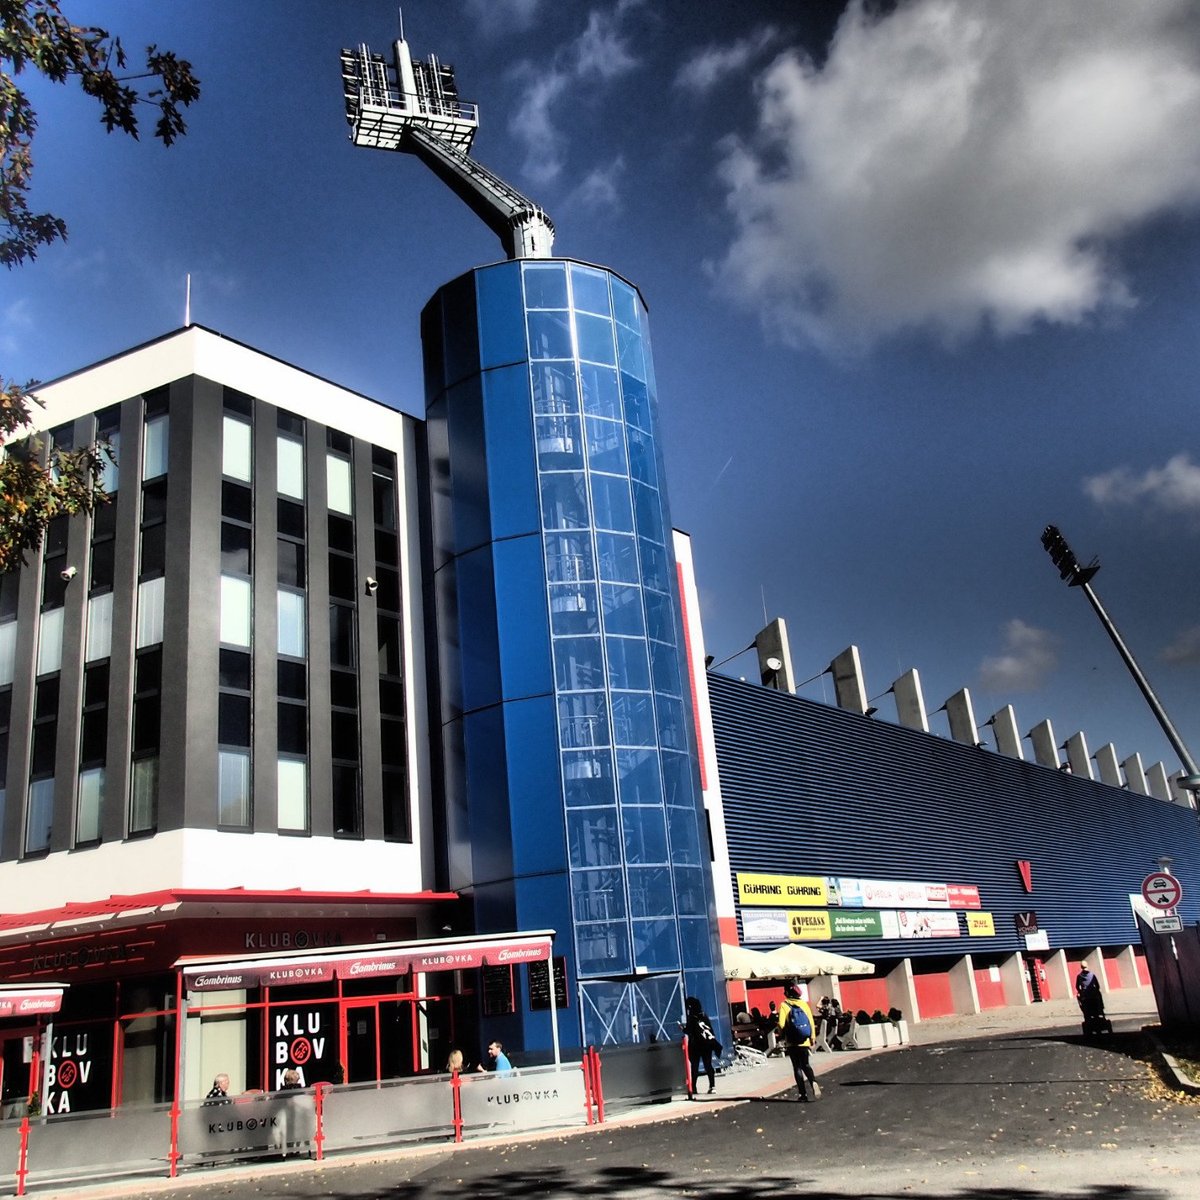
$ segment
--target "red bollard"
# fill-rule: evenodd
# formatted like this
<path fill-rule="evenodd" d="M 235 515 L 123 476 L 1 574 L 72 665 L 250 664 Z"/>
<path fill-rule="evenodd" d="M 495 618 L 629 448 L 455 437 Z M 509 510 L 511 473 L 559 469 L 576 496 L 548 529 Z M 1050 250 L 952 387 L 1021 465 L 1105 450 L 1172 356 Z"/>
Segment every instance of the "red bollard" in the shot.
<path fill-rule="evenodd" d="M 463 1139 L 463 1124 L 461 1102 L 461 1080 L 459 1071 L 453 1070 L 451 1078 L 451 1082 L 453 1102 L 453 1117 L 454 1139 L 455 1143 L 461 1143 Z"/>
<path fill-rule="evenodd" d="M 685 1091 L 690 1101 L 693 1095 L 693 1089 L 690 1062 L 688 1052 L 688 1039 L 685 1033 L 682 1043 L 682 1047 L 685 1075 Z"/>
<path fill-rule="evenodd" d="M 27 1113 L 22 1119 L 20 1130 L 20 1139 L 18 1168 L 16 1174 L 17 1184 L 16 1195 L 22 1197 L 25 1193 L 25 1183 L 28 1172 L 27 1163 L 28 1152 L 29 1120 Z"/>
<path fill-rule="evenodd" d="M 601 1063 L 600 1055 L 594 1046 L 589 1049 L 592 1062 L 592 1076 L 597 1112 L 597 1123 L 604 1123 L 604 1104 Z"/>
<path fill-rule="evenodd" d="M 177 1098 L 170 1112 L 171 1123 L 170 1128 L 170 1147 L 168 1156 L 169 1166 L 169 1178 L 176 1178 L 178 1162 L 182 1156 L 178 1149 L 180 1108 Z"/>
<path fill-rule="evenodd" d="M 593 1107 L 593 1089 L 590 1066 L 590 1055 L 585 1048 L 580 1064 L 583 1075 L 584 1085 L 586 1122 L 589 1126 L 595 1123 Z"/>
<path fill-rule="evenodd" d="M 315 1097 L 315 1106 L 316 1126 L 314 1140 L 316 1161 L 322 1161 L 324 1136 L 323 1125 L 324 1103 L 326 1095 L 330 1089 L 330 1085 L 326 1083 L 317 1083 L 314 1089 Z"/>

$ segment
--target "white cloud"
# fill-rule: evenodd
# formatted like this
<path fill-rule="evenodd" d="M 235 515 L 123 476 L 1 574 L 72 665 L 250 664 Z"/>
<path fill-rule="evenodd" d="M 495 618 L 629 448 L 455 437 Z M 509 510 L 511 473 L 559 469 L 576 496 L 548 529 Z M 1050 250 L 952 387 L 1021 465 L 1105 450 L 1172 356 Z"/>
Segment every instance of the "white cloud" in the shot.
<path fill-rule="evenodd" d="M 1150 468 L 1139 475 L 1126 466 L 1083 480 L 1083 490 L 1087 496 L 1099 505 L 1134 505 L 1144 501 L 1165 511 L 1200 514 L 1200 467 L 1192 463 L 1187 454 L 1174 455 L 1162 468 Z"/>
<path fill-rule="evenodd" d="M 1163 662 L 1180 665 L 1200 665 L 1200 626 L 1194 626 L 1181 632 L 1174 641 L 1163 649 L 1159 656 Z"/>
<path fill-rule="evenodd" d="M 983 690 L 1001 693 L 1037 691 L 1057 664 L 1055 640 L 1051 633 L 1014 618 L 1004 625 L 1005 649 L 1000 655 L 985 658 L 980 667 L 979 678 Z"/>
<path fill-rule="evenodd" d="M 469 7 L 473 27 L 488 36 L 503 32 L 517 32 L 530 28 L 536 16 L 540 0 L 470 0 Z"/>
<path fill-rule="evenodd" d="M 16 355 L 20 350 L 22 336 L 32 330 L 34 324 L 33 319 L 32 306 L 26 296 L 4 306 L 0 313 L 0 353 L 7 355 Z"/>
<path fill-rule="evenodd" d="M 760 79 L 757 137 L 724 142 L 720 171 L 736 233 L 715 271 L 786 342 L 858 347 L 906 329 L 925 329 L 953 339 L 987 326 L 1004 336 L 1040 322 L 1077 323 L 1095 312 L 1133 303 L 1110 253 L 1112 240 L 1155 214 L 1191 207 L 1200 202 L 1200 7 L 1188 0 L 1095 0 L 1087 5 L 1027 0 L 982 5 L 966 0 L 904 0 L 887 15 L 870 14 L 855 0 L 841 21 L 823 68 L 793 49 L 779 56 Z"/>
<path fill-rule="evenodd" d="M 510 132 L 527 146 L 524 173 L 536 182 L 544 184 L 555 180 L 563 169 L 567 147 L 565 137 L 555 123 L 554 112 L 561 97 L 579 84 L 608 82 L 634 68 L 637 62 L 630 50 L 623 23 L 627 14 L 644 0 L 620 0 L 612 11 L 592 10 L 583 33 L 556 51 L 550 62 L 526 63 L 519 69 L 526 81 L 525 89 L 509 122 Z"/>
<path fill-rule="evenodd" d="M 748 36 L 727 44 L 720 44 L 708 47 L 685 62 L 676 75 L 675 86 L 696 93 L 705 93 L 711 90 L 728 75 L 744 71 L 750 63 L 777 39 L 777 32 L 774 27 L 768 26 Z"/>
<path fill-rule="evenodd" d="M 618 155 L 610 164 L 596 168 L 589 172 L 567 198 L 564 207 L 579 206 L 587 209 L 615 214 L 620 212 L 622 207 L 619 184 L 626 171 L 626 164 L 623 155 Z"/>

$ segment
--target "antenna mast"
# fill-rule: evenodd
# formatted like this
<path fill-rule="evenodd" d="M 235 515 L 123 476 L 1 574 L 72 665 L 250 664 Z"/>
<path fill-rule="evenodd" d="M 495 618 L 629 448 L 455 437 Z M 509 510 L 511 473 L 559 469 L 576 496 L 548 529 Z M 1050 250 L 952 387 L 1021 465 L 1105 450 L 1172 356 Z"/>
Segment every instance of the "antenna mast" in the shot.
<path fill-rule="evenodd" d="M 555 227 L 544 210 L 469 156 L 478 123 L 478 106 L 459 100 L 452 67 L 430 55 L 428 61 L 414 60 L 404 37 L 402 14 L 400 36 L 393 46 L 393 62 L 390 66 L 364 43 L 356 49 L 340 51 L 346 116 L 354 145 L 416 155 L 498 236 L 509 258 L 545 258 L 551 255 Z"/>

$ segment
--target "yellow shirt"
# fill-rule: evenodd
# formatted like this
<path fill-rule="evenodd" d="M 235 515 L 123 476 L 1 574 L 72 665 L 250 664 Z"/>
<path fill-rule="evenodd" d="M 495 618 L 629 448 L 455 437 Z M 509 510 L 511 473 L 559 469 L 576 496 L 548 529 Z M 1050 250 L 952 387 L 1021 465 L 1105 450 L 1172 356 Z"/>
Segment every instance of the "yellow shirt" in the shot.
<path fill-rule="evenodd" d="M 807 1014 L 810 1027 L 815 1033 L 815 1022 L 810 1006 L 803 999 L 785 999 L 779 1011 L 779 1030 L 786 1045 L 812 1046 L 812 1037 L 802 1040 L 795 1040 L 793 1035 L 789 1034 L 789 1015 L 792 1007 L 798 1007 Z"/>

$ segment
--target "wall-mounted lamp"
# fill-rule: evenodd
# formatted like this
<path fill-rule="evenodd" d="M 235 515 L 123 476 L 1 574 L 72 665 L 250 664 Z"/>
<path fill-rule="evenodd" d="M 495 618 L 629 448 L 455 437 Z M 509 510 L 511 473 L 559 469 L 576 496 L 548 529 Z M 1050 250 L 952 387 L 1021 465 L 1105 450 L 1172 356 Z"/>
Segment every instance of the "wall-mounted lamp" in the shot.
<path fill-rule="evenodd" d="M 62 581 L 69 582 L 74 579 L 77 574 L 77 566 L 71 565 L 60 571 L 60 577 Z"/>
<path fill-rule="evenodd" d="M 368 576 L 365 581 L 365 593 L 369 596 L 374 596 L 378 590 L 379 584 L 376 578 Z"/>

